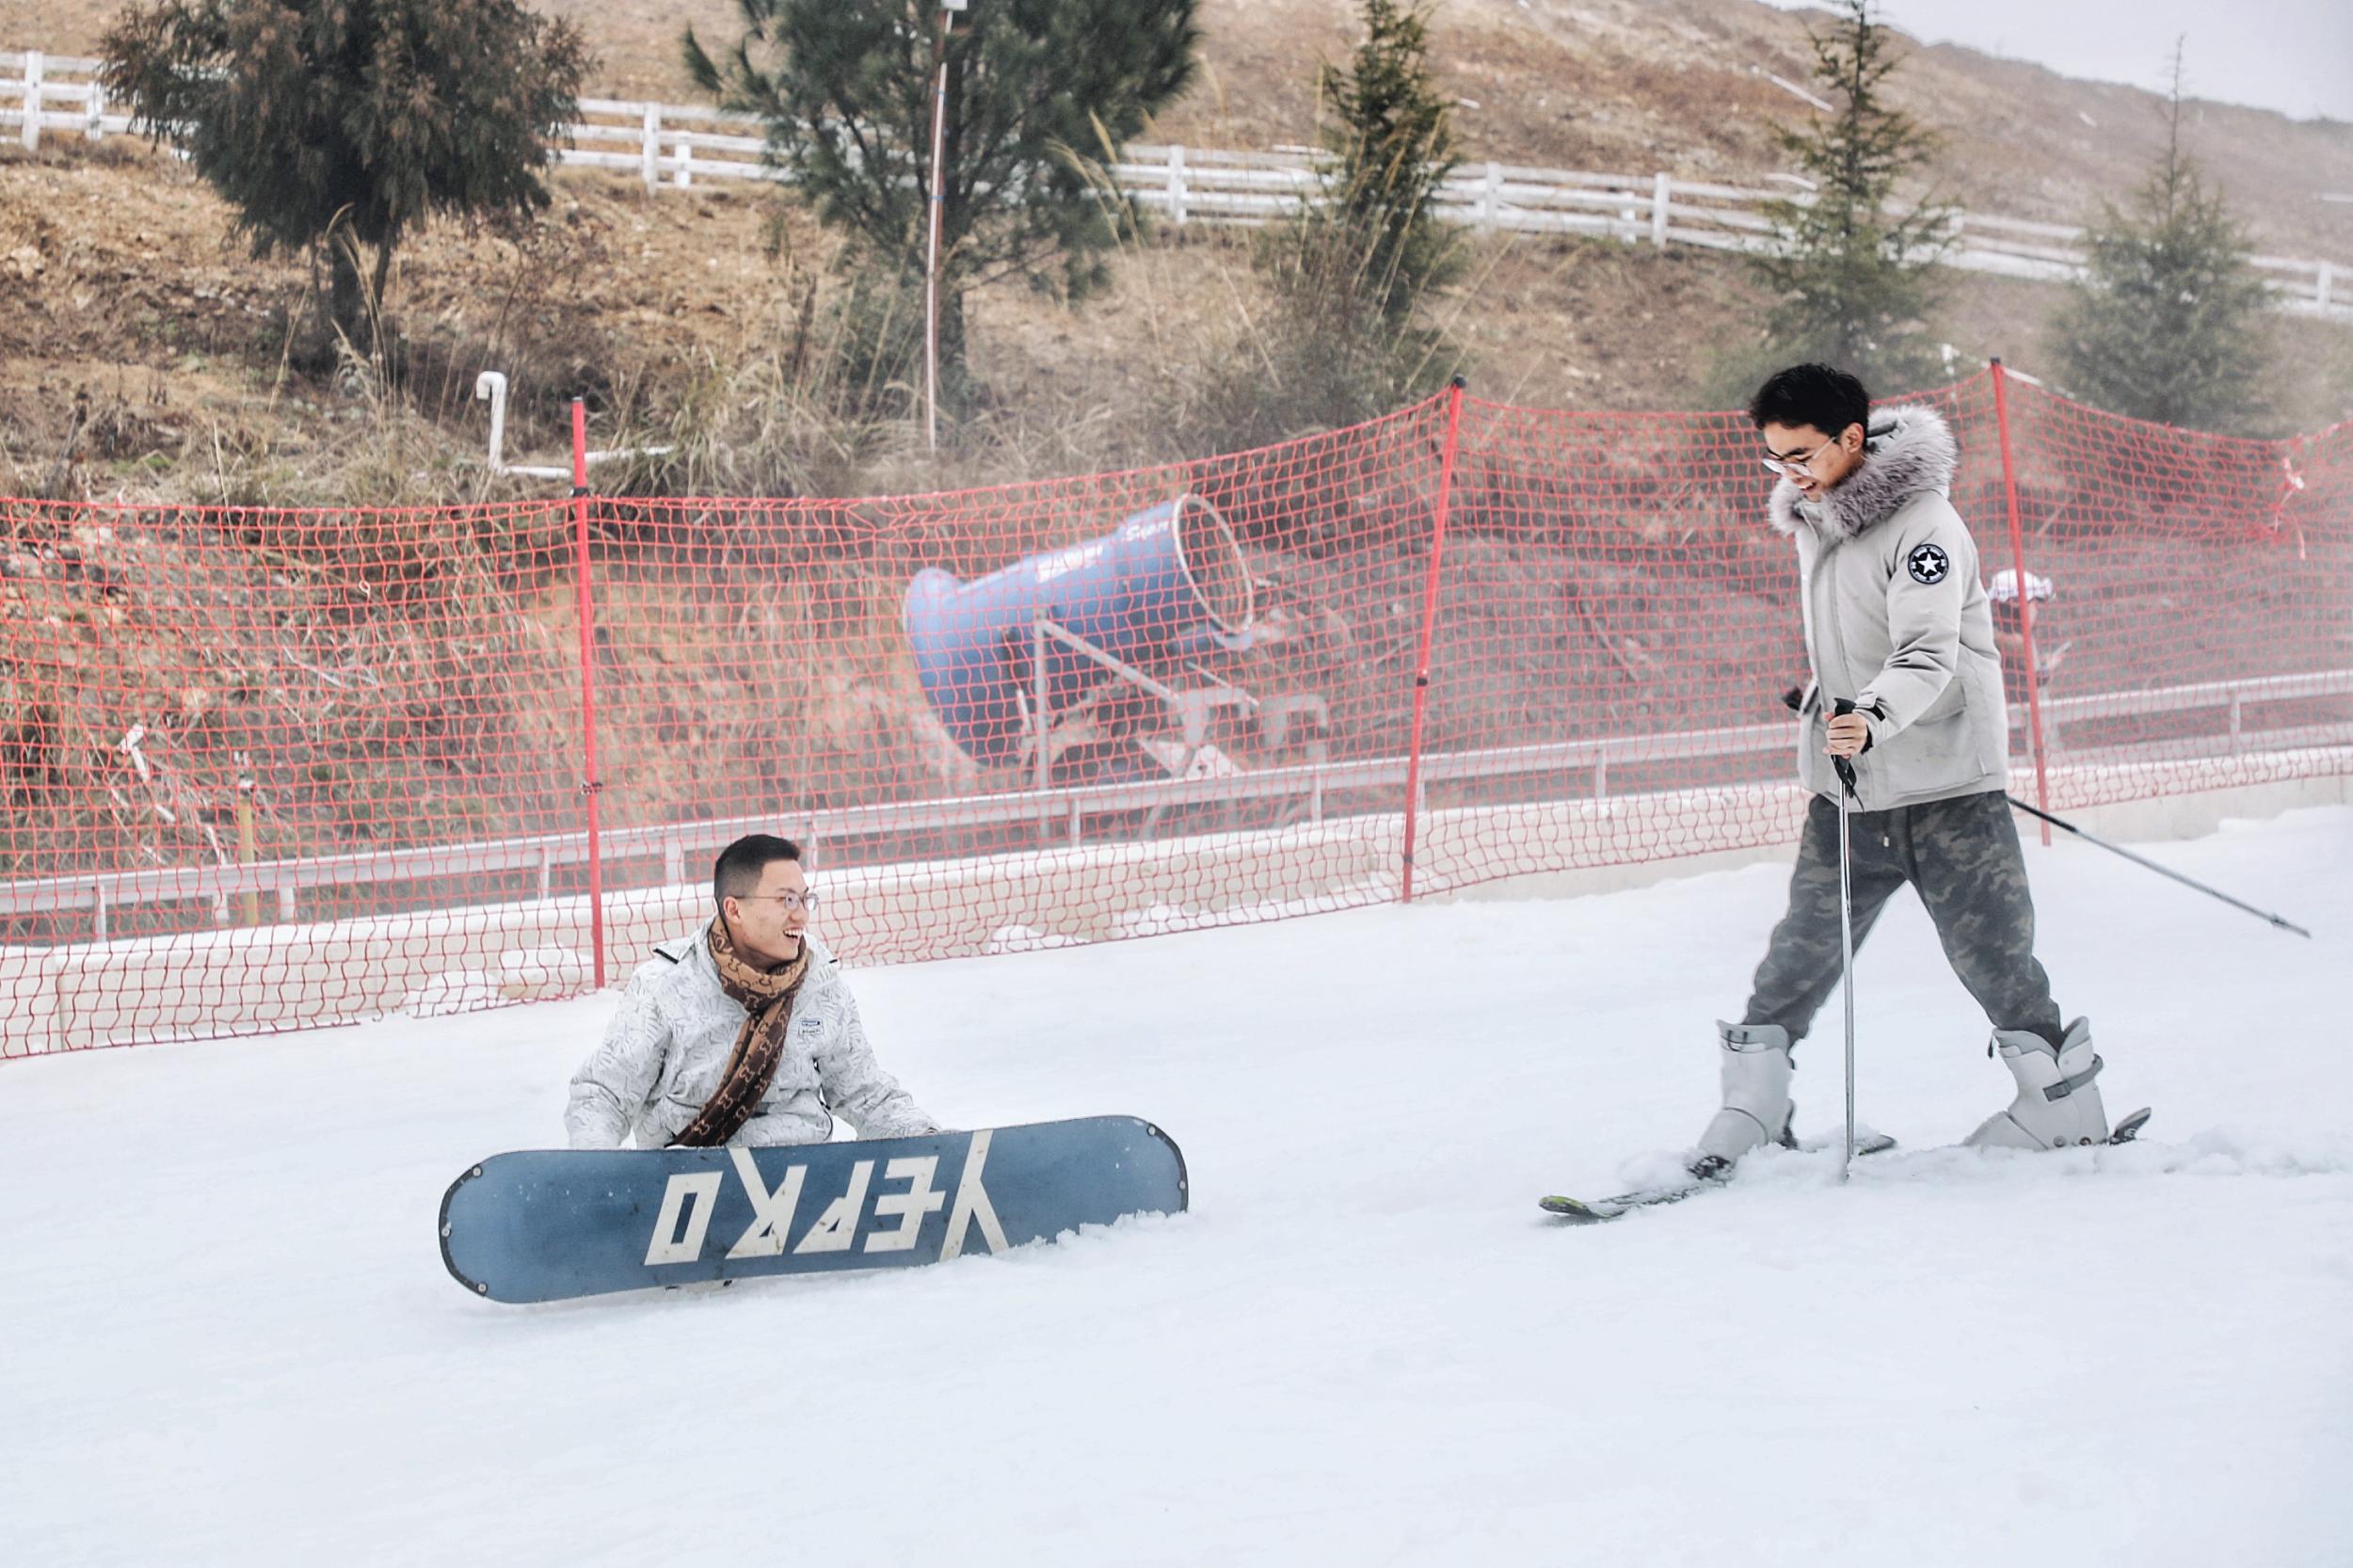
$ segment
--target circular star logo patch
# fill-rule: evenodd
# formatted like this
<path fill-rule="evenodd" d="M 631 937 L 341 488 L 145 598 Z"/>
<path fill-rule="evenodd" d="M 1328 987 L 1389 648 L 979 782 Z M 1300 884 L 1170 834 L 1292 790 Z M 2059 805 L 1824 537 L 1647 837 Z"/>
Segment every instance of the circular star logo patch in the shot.
<path fill-rule="evenodd" d="M 1924 585 L 1933 585 L 1944 580 L 1949 570 L 1950 563 L 1946 551 L 1934 544 L 1925 542 L 1916 546 L 1907 557 L 1907 569 L 1913 580 Z"/>

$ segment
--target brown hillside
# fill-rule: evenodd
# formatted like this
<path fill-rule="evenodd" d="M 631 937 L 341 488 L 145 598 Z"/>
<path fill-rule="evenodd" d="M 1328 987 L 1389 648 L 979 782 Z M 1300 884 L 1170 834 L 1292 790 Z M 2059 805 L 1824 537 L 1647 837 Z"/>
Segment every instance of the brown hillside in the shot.
<path fill-rule="evenodd" d="M 1805 32 L 1822 14 L 1786 12 L 1749 0 L 1441 0 L 1433 9 L 1433 53 L 1461 103 L 1460 128 L 1470 157 L 1608 170 L 1757 175 L 1775 166 L 1768 125 L 1809 111 L 1766 77 L 1805 78 Z M 2067 79 L 2041 67 L 1948 45 L 1921 49 L 1895 78 L 1895 99 L 1947 138 L 1943 188 L 1962 204 L 2014 216 L 2072 221 L 2136 181 L 2157 146 L 2159 100 L 2148 90 Z M 1198 87 L 1161 122 L 1159 134 L 1193 144 L 1257 147 L 1310 141 L 1314 131 L 1313 76 L 1317 61 L 1343 59 L 1354 34 L 1350 0 L 1203 0 L 1204 68 Z M 2353 207 L 2318 201 L 2320 193 L 2353 191 L 2353 126 L 2201 101 L 2195 105 L 2195 150 L 2266 245 L 2287 253 L 2353 261 Z M 540 9 L 578 20 L 602 58 L 596 91 L 683 104 L 697 100 L 678 61 L 678 31 L 689 24 L 707 40 L 732 40 L 737 11 L 730 0 L 546 0 Z M 115 8 L 108 0 L 0 0 L 0 47 L 88 53 Z"/>
<path fill-rule="evenodd" d="M 505 369 L 518 394 L 510 456 L 560 443 L 560 399 L 581 390 L 596 400 L 601 442 L 624 422 L 658 424 L 788 336 L 831 247 L 789 205 L 782 258 L 762 252 L 769 196 L 714 185 L 648 199 L 627 179 L 567 172 L 545 219 L 511 235 L 440 226 L 404 248 L 392 303 L 418 352 L 409 389 L 427 424 L 389 423 L 354 389 L 277 373 L 311 280 L 305 266 L 248 259 L 220 203 L 179 165 L 119 139 L 95 150 L 60 136 L 33 156 L 0 149 L 0 488 L 63 495 L 165 494 L 198 500 L 430 500 L 480 492 L 484 410 L 470 398 L 476 370 Z M 1807 110 L 1750 68 L 1800 77 L 1803 20 L 1745 0 L 1450 1 L 1437 10 L 1433 33 L 1470 152 L 1570 166 L 1753 177 L 1770 166 L 1768 123 Z M 1074 312 L 1007 285 L 972 300 L 974 367 L 988 390 L 989 440 L 946 466 L 873 453 L 724 468 L 712 482 L 768 490 L 920 488 L 1167 458 L 1169 413 L 1219 361 L 1247 355 L 1259 297 L 1242 237 L 1192 232 L 1121 257 L 1111 295 Z M 1689 251 L 1521 239 L 1478 245 L 1462 286 L 1437 310 L 1483 395 L 1567 408 L 1682 407 L 1705 397 L 1711 356 L 1758 307 L 1735 262 Z M 2064 217 L 2132 179 L 2154 147 L 2155 99 L 1954 49 L 1923 50 L 1896 78 L 1915 110 L 1949 136 L 1945 180 L 1960 200 Z M 1157 133 L 1198 144 L 1276 145 L 1311 138 L 1314 62 L 1345 55 L 1353 11 L 1347 0 L 1207 0 L 1204 76 Z M 2314 190 L 2353 188 L 2353 128 L 2205 105 L 2199 147 L 2273 248 L 2353 260 L 2353 209 L 2315 201 Z M 728 0 L 661 8 L 562 0 L 604 52 L 603 90 L 691 100 L 673 58 L 680 19 L 725 36 Z M 2050 289 L 1959 276 L 1942 327 L 1962 361 L 2000 353 L 2031 369 Z M 2298 326 L 2268 426 L 2305 428 L 2353 413 L 2353 332 Z M 0 0 L 0 41 L 88 50 L 109 8 L 95 0 Z M 77 396 L 90 409 L 72 454 L 64 447 Z"/>

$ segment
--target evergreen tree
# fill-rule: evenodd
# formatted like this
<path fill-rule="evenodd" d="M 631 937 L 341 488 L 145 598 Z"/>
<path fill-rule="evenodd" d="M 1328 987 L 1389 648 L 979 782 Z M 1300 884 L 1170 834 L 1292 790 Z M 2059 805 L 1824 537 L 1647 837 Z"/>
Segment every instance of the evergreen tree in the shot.
<path fill-rule="evenodd" d="M 2104 408 L 2157 423 L 2217 429 L 2237 425 L 2264 407 L 2263 386 L 2273 350 L 2267 286 L 2249 268 L 2247 233 L 2227 211 L 2222 196 L 2204 189 L 2198 168 L 2184 149 L 2181 57 L 2177 49 L 2168 106 L 2166 147 L 2125 212 L 2107 202 L 2087 234 L 2088 265 L 2052 321 L 2049 338 L 2069 390 Z"/>
<path fill-rule="evenodd" d="M 1439 222 L 1431 203 L 1457 165 L 1449 102 L 1431 80 L 1427 56 L 1427 13 L 1403 9 L 1393 0 L 1362 0 L 1365 33 L 1347 73 L 1325 72 L 1319 87 L 1322 104 L 1335 118 L 1322 136 L 1336 161 L 1322 209 L 1310 217 L 1361 277 L 1359 292 L 1384 320 L 1393 325 L 1403 319 L 1422 294 L 1457 275 L 1461 262 L 1452 232 Z"/>
<path fill-rule="evenodd" d="M 1782 362 L 1813 360 L 1837 364 L 1875 386 L 1893 387 L 1935 376 L 1939 362 L 1926 326 L 1942 292 L 1931 269 L 1949 244 L 1950 209 L 1928 200 L 1898 210 L 1897 188 L 1928 167 L 1940 144 L 1935 135 L 1886 102 L 1886 80 L 1901 62 L 1887 26 L 1875 19 L 1870 0 L 1841 0 L 1842 17 L 1831 30 L 1811 35 L 1815 82 L 1834 107 L 1804 127 L 1779 129 L 1775 140 L 1815 186 L 1809 198 L 1767 204 L 1777 248 L 1753 260 L 1756 276 L 1775 298 L 1765 332 L 1767 354 Z"/>
<path fill-rule="evenodd" d="M 1073 150 L 1112 157 L 1193 80 L 1196 0 L 984 0 L 957 16 L 947 44 L 946 136 L 940 180 L 940 360 L 943 384 L 954 384 L 964 358 L 962 291 L 1000 277 L 1020 277 L 1076 300 L 1106 280 L 1102 254 L 1116 242 L 1115 207 L 1105 200 Z M 687 70 L 724 107 L 756 113 L 767 121 L 771 155 L 813 202 L 820 219 L 850 235 L 869 290 L 900 296 L 920 285 L 929 240 L 929 168 L 941 11 L 908 0 L 739 0 L 744 33 L 723 59 L 713 59 L 689 28 L 682 39 Z"/>
<path fill-rule="evenodd" d="M 1416 308 L 1460 272 L 1460 229 L 1438 218 L 1433 200 L 1457 164 L 1449 101 L 1433 81 L 1427 56 L 1427 16 L 1390 0 L 1360 0 L 1365 33 L 1347 71 L 1320 73 L 1318 101 L 1330 119 L 1321 136 L 1328 152 L 1320 200 L 1267 232 L 1255 257 L 1273 294 L 1273 309 L 1207 393 L 1189 434 L 1199 443 L 1250 445 L 1375 418 L 1436 389 L 1458 366 L 1459 357 L 1441 333 L 1417 319 Z"/>
<path fill-rule="evenodd" d="M 408 229 L 437 214 L 476 216 L 539 209 L 550 200 L 539 174 L 552 158 L 550 140 L 572 118 L 589 57 L 573 24 L 541 18 L 509 0 L 161 0 L 122 11 L 103 41 L 102 79 L 151 135 L 184 147 L 195 168 L 233 207 L 256 255 L 325 246 L 330 264 L 331 319 L 354 342 L 377 314 L 392 257 Z M 374 274 L 362 282 L 359 247 L 375 249 Z"/>

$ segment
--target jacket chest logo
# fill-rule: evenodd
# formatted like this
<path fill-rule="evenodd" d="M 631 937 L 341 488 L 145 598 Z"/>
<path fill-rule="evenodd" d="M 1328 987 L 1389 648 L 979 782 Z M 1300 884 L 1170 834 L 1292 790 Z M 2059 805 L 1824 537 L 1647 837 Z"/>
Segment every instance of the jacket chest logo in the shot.
<path fill-rule="evenodd" d="M 1911 578 L 1924 585 L 1933 585 L 1944 580 L 1950 568 L 1949 556 L 1944 549 L 1933 543 L 1924 542 L 1914 547 L 1907 557 L 1906 567 Z"/>

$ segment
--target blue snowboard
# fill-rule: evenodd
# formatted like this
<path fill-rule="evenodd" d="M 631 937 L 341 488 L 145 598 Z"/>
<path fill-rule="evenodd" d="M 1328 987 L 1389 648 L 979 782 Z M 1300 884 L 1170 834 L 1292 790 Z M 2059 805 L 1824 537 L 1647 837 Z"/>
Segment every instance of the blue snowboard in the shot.
<path fill-rule="evenodd" d="M 1189 1197 L 1182 1153 L 1160 1128 L 1133 1117 L 1111 1116 L 873 1141 L 766 1148 L 523 1151 L 492 1156 L 451 1185 L 440 1207 L 440 1245 L 448 1272 L 472 1293 L 505 1303 L 549 1302 L 616 1291 L 768 1275 L 923 1265 L 975 1252 L 995 1253 L 1129 1214 L 1183 1212 Z"/>

